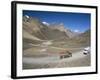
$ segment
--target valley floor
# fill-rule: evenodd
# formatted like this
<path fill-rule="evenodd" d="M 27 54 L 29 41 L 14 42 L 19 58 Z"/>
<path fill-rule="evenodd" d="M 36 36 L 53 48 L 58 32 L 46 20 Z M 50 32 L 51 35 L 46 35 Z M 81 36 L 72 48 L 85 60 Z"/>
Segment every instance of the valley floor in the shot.
<path fill-rule="evenodd" d="M 55 54 L 57 55 L 52 55 L 41 57 L 26 57 L 28 56 L 23 57 L 23 69 L 34 69 L 49 68 L 55 68 L 70 67 L 79 67 L 83 66 L 81 67 L 86 66 L 90 66 L 91 62 L 90 57 L 91 55 L 90 54 L 86 55 L 84 55 L 82 51 L 84 50 L 78 50 L 78 51 L 72 54 L 72 57 L 60 59 L 60 55 Z"/>

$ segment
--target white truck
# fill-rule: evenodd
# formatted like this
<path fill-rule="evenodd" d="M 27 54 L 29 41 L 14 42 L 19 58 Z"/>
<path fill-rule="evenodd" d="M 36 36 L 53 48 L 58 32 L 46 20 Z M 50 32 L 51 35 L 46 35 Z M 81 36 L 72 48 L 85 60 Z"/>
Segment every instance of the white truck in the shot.
<path fill-rule="evenodd" d="M 90 53 L 90 47 L 86 47 L 85 49 L 84 47 L 83 54 L 86 55 Z"/>

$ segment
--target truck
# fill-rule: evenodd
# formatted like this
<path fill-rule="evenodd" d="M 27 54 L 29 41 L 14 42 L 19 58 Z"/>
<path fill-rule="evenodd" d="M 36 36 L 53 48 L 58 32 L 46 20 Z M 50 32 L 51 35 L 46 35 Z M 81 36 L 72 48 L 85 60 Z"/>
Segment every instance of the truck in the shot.
<path fill-rule="evenodd" d="M 85 49 L 84 47 L 83 54 L 86 55 L 90 53 L 90 47 L 86 47 Z"/>
<path fill-rule="evenodd" d="M 64 52 L 60 52 L 60 59 L 72 57 L 72 53 L 69 51 L 62 51 Z"/>

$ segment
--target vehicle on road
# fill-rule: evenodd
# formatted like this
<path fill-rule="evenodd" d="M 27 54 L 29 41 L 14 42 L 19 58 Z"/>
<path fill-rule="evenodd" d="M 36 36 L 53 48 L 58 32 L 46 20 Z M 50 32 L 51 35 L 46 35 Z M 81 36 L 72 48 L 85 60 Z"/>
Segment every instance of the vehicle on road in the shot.
<path fill-rule="evenodd" d="M 60 52 L 60 59 L 72 57 L 72 53 L 68 51 L 63 51 L 65 52 Z"/>
<path fill-rule="evenodd" d="M 84 47 L 83 54 L 86 55 L 90 53 L 90 47 L 86 47 L 85 49 Z"/>

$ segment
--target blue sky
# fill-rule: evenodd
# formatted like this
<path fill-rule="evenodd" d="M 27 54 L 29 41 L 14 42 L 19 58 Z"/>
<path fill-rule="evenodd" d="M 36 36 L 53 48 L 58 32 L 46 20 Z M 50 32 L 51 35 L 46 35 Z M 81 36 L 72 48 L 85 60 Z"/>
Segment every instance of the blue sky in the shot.
<path fill-rule="evenodd" d="M 83 32 L 87 30 L 88 28 L 89 30 L 91 26 L 90 23 L 91 25 L 90 19 L 91 21 L 91 15 L 87 13 L 77 13 L 63 12 L 53 12 L 41 11 L 37 11 L 23 10 L 23 16 L 26 15 L 33 17 L 39 18 L 42 22 L 46 22 L 50 24 L 57 23 L 63 23 L 65 28 L 71 29 L 72 31 L 79 32 Z"/>

